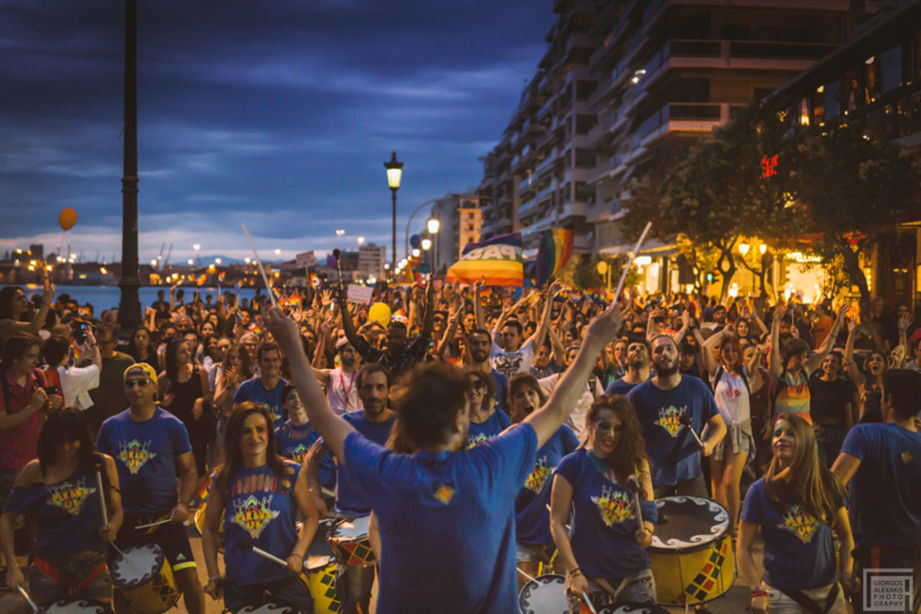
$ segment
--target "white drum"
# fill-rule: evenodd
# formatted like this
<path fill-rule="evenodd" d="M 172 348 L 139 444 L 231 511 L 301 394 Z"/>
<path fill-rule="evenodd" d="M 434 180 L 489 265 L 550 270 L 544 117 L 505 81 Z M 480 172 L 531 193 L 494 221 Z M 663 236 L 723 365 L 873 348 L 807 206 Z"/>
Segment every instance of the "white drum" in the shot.
<path fill-rule="evenodd" d="M 524 585 L 519 593 L 519 609 L 521 614 L 569 614 L 570 610 L 566 587 L 566 581 L 564 575 L 548 574 L 539 576 L 529 581 Z"/>
<path fill-rule="evenodd" d="M 82 599 L 73 599 L 75 600 L 59 601 L 40 610 L 45 614 L 112 614 L 112 610 L 106 605 L 95 601 Z"/>

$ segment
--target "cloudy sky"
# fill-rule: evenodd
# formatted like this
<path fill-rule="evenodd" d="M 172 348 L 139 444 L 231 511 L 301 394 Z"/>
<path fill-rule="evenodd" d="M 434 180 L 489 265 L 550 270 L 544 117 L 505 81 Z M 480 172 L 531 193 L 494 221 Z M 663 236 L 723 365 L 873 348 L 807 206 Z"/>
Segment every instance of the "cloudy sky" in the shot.
<path fill-rule="evenodd" d="M 156 258 L 163 242 L 173 243 L 173 263 L 191 256 L 193 243 L 202 244 L 202 253 L 243 258 L 249 251 L 239 223 L 245 221 L 260 250 L 282 249 L 286 258 L 306 249 L 329 250 L 339 244 L 334 230 L 346 229 L 341 247 L 354 248 L 357 236 L 390 247 L 391 208 L 383 163 L 394 149 L 406 165 L 398 200 L 398 245 L 410 212 L 424 201 L 475 186 L 483 175 L 479 158 L 496 143 L 545 48 L 544 37 L 555 20 L 550 0 L 273 0 L 265 2 L 231 0 L 220 2 L 139 1 L 139 220 L 141 262 Z M 80 218 L 65 240 L 91 260 L 99 250 L 105 259 L 120 252 L 122 151 L 124 7 L 113 0 L 0 0 L 0 251 L 42 241 L 53 252 L 63 236 L 56 220 L 61 207 L 75 207 Z"/>

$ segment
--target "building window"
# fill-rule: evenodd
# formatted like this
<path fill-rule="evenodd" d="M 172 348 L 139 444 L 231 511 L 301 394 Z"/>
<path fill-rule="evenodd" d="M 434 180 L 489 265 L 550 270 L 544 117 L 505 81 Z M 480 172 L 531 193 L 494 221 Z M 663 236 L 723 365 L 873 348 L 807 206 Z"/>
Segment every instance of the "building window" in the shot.
<path fill-rule="evenodd" d="M 881 54 L 881 68 L 882 74 L 881 79 L 882 93 L 888 92 L 900 87 L 903 83 L 903 68 L 902 45 L 897 45 Z"/>
<path fill-rule="evenodd" d="M 825 111 L 824 116 L 825 121 L 832 121 L 841 113 L 842 106 L 838 98 L 838 94 L 840 87 L 840 81 L 832 81 L 824 86 L 824 90 L 825 102 L 824 107 Z"/>
<path fill-rule="evenodd" d="M 911 61 L 910 82 L 915 84 L 921 82 L 921 29 L 915 35 L 911 43 Z"/>
<path fill-rule="evenodd" d="M 866 104 L 875 102 L 879 97 L 881 93 L 881 60 L 879 56 L 875 56 L 867 59 L 864 73 L 865 79 L 865 96 L 864 100 Z"/>

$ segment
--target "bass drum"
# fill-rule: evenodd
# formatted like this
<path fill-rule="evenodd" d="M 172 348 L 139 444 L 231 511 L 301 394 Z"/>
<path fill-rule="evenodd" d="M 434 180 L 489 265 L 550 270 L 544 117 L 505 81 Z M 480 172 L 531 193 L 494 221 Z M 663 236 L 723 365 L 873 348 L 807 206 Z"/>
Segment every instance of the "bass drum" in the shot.
<path fill-rule="evenodd" d="M 570 610 L 566 587 L 566 581 L 563 575 L 548 574 L 540 576 L 529 581 L 524 585 L 519 593 L 519 608 L 520 614 L 569 614 Z"/>
<path fill-rule="evenodd" d="M 723 595 L 733 585 L 735 571 L 734 559 L 729 528 L 729 512 L 713 500 L 688 496 L 677 496 L 656 499 L 659 519 L 649 551 L 659 604 L 682 606 L 705 603 Z"/>

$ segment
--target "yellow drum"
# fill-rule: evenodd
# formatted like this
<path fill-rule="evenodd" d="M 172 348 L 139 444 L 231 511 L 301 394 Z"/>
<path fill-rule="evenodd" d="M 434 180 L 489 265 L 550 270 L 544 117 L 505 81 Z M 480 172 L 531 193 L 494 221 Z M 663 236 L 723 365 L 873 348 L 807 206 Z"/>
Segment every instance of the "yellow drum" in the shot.
<path fill-rule="evenodd" d="M 370 515 L 351 519 L 343 519 L 331 529 L 329 537 L 329 545 L 335 553 L 340 563 L 350 565 L 365 565 L 374 564 L 376 560 L 369 538 L 369 525 Z"/>
<path fill-rule="evenodd" d="M 304 563 L 304 571 L 301 575 L 301 579 L 305 582 L 311 595 L 315 614 L 338 614 L 342 608 L 336 592 L 336 575 L 337 567 L 334 556 L 328 555 L 314 555 L 307 558 Z"/>
<path fill-rule="evenodd" d="M 171 568 L 160 547 L 153 544 L 126 549 L 124 557 L 117 556 L 109 563 L 110 574 L 114 585 L 126 598 L 138 614 L 161 614 L 177 604 L 180 594 L 176 586 Z"/>
<path fill-rule="evenodd" d="M 656 500 L 659 518 L 651 547 L 649 551 L 659 604 L 671 605 L 699 604 L 713 600 L 727 592 L 734 582 L 734 559 L 729 528 L 729 515 L 726 509 L 714 501 L 698 497 L 676 496 Z"/>

